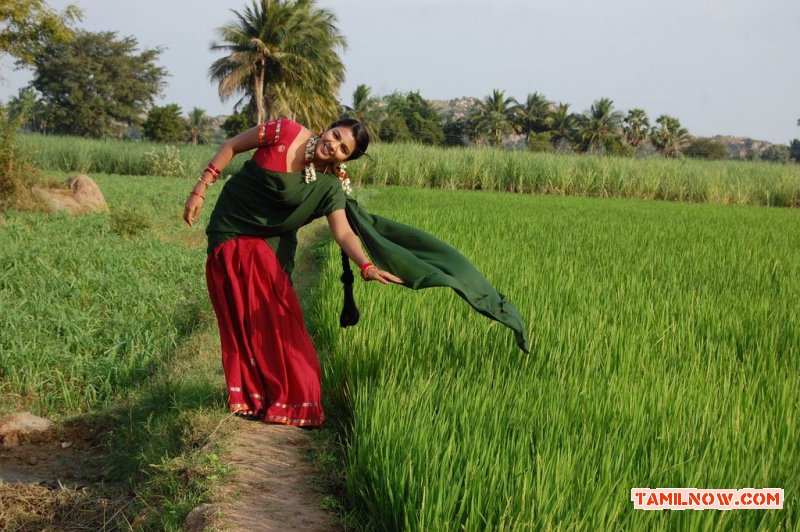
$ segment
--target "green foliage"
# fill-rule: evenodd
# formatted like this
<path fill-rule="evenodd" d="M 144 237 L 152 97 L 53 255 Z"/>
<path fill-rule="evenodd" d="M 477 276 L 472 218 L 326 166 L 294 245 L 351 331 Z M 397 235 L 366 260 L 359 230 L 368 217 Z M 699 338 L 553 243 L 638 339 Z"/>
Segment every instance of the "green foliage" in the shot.
<path fill-rule="evenodd" d="M 422 97 L 418 91 L 404 94 L 400 93 L 394 93 L 385 97 L 387 119 L 382 122 L 382 128 L 390 118 L 400 118 L 405 124 L 407 130 L 413 140 L 422 144 L 437 145 L 444 143 L 444 133 L 442 129 L 439 116 L 433 105 Z M 394 138 L 402 141 L 404 135 L 402 127 L 389 123 L 394 130 L 385 134 L 381 131 L 381 140 L 387 140 Z"/>
<path fill-rule="evenodd" d="M 42 101 L 38 98 L 35 90 L 29 87 L 24 87 L 19 90 L 17 95 L 10 98 L 7 105 L 9 118 L 14 119 L 21 118 L 20 125 L 23 129 L 33 132 L 47 132 L 49 118 Z"/>
<path fill-rule="evenodd" d="M 800 164 L 800 139 L 793 139 L 789 145 L 790 153 L 790 157 Z"/>
<path fill-rule="evenodd" d="M 515 118 L 514 116 L 515 129 L 526 135 L 526 139 L 529 143 L 531 133 L 540 133 L 549 131 L 550 127 L 549 120 L 552 103 L 543 95 L 535 91 L 533 94 L 529 94 L 524 104 L 518 104 L 515 110 Z"/>
<path fill-rule="evenodd" d="M 189 173 L 181 155 L 181 151 L 177 147 L 168 145 L 157 149 L 155 148 L 144 153 L 146 164 L 146 175 L 173 177 L 187 177 Z"/>
<path fill-rule="evenodd" d="M 622 130 L 628 144 L 635 149 L 648 139 L 650 127 L 650 123 L 646 113 L 643 109 L 638 108 L 630 109 L 624 119 Z"/>
<path fill-rule="evenodd" d="M 0 105 L 0 212 L 10 209 L 35 210 L 42 207 L 41 203 L 32 191 L 32 187 L 43 180 L 41 170 L 32 163 L 26 146 L 19 144 L 16 131 L 25 120 L 25 112 L 24 108 L 14 119 L 9 117 L 6 109 Z"/>
<path fill-rule="evenodd" d="M 711 139 L 703 138 L 695 138 L 689 143 L 684 151 L 685 155 L 692 158 L 707 159 L 712 160 L 725 158 L 727 154 L 727 151 L 724 145 Z"/>
<path fill-rule="evenodd" d="M 442 129 L 445 137 L 444 145 L 449 146 L 466 146 L 469 138 L 469 128 L 466 118 L 456 119 L 450 117 L 444 124 Z"/>
<path fill-rule="evenodd" d="M 580 142 L 580 146 L 583 150 L 594 154 L 605 153 L 609 148 L 622 133 L 622 126 L 623 118 L 621 113 L 613 110 L 613 101 L 607 98 L 602 98 L 593 104 L 588 112 L 583 115 L 578 115 L 577 126 L 579 130 L 578 137 Z"/>
<path fill-rule="evenodd" d="M 240 12 L 234 11 L 236 20 L 216 30 L 221 41 L 211 45 L 211 50 L 226 53 L 225 57 L 216 60 L 209 69 L 210 78 L 219 85 L 219 93 L 222 100 L 241 94 L 253 104 L 255 123 L 262 123 L 268 118 L 288 116 L 312 129 L 323 129 L 337 118 L 339 108 L 337 97 L 340 84 L 344 81 L 345 68 L 336 50 L 345 48 L 346 42 L 336 26 L 337 20 L 331 11 L 317 6 L 314 0 L 253 0 Z"/>
<path fill-rule="evenodd" d="M 195 107 L 189 114 L 186 123 L 188 130 L 189 139 L 193 145 L 201 144 L 205 144 L 211 141 L 212 127 L 212 119 L 207 115 L 205 110 L 200 108 Z"/>
<path fill-rule="evenodd" d="M 164 106 L 156 106 L 151 109 L 143 126 L 143 132 L 146 139 L 158 142 L 177 142 L 184 139 L 187 128 L 187 122 L 182 116 L 182 111 L 179 105 L 175 104 L 169 104 Z"/>
<path fill-rule="evenodd" d="M 518 104 L 513 97 L 505 97 L 504 92 L 495 88 L 492 93 L 479 102 L 472 111 L 468 119 L 472 132 L 472 136 L 477 140 L 485 140 L 492 146 L 498 147 L 502 145 L 504 137 L 513 132 L 518 115 Z"/>
<path fill-rule="evenodd" d="M 680 122 L 677 118 L 666 115 L 660 115 L 656 121 L 656 126 L 651 129 L 651 141 L 658 151 L 666 157 L 677 158 L 682 157 L 684 148 L 689 144 L 691 138 L 686 129 L 681 126 Z"/>
<path fill-rule="evenodd" d="M 114 32 L 93 33 L 80 31 L 72 41 L 62 44 L 50 44 L 32 61 L 36 72 L 30 85 L 40 92 L 49 120 L 49 132 L 99 138 L 106 137 L 121 137 L 129 125 L 140 125 L 143 110 L 150 106 L 164 85 L 165 70 L 155 64 L 161 53 L 160 49 L 148 49 L 136 54 L 137 42 L 134 37 L 117 38 Z"/>
<path fill-rule="evenodd" d="M 414 140 L 404 119 L 400 116 L 389 116 L 381 122 L 380 131 L 380 139 L 389 142 L 411 142 Z"/>
<path fill-rule="evenodd" d="M 521 312 L 532 340 L 532 355 L 518 351 L 508 330 L 471 311 L 451 290 L 410 291 L 363 288 L 357 297 L 362 308 L 372 309 L 357 327 L 342 332 L 333 318 L 341 309 L 340 259 L 337 247 L 330 245 L 312 322 L 323 361 L 326 403 L 347 408 L 344 482 L 348 497 L 367 530 L 792 530 L 798 518 L 794 512 L 646 512 L 634 510 L 628 494 L 635 486 L 781 486 L 787 495 L 785 507 L 796 508 L 800 489 L 799 418 L 789 406 L 800 402 L 800 329 L 796 303 L 800 297 L 800 218 L 792 210 L 570 198 L 518 196 L 480 192 L 434 191 L 388 188 L 370 195 L 369 210 L 432 232 L 465 253 Z"/>
<path fill-rule="evenodd" d="M 139 236 L 152 226 L 151 223 L 146 215 L 132 209 L 123 207 L 118 209 L 113 209 L 110 215 L 111 225 L 113 232 L 121 236 L 128 237 L 134 237 Z"/>
<path fill-rule="evenodd" d="M 564 103 L 560 103 L 550 113 L 547 119 L 553 145 L 556 151 L 563 151 L 564 145 L 568 145 L 574 142 L 578 133 L 576 129 L 577 121 L 577 116 L 569 111 L 569 104 Z"/>
<path fill-rule="evenodd" d="M 790 147 L 786 145 L 771 145 L 760 152 L 760 159 L 766 161 L 781 163 L 787 163 L 792 159 Z"/>
<path fill-rule="evenodd" d="M 35 58 L 42 53 L 46 46 L 68 42 L 73 36 L 72 25 L 82 18 L 81 10 L 74 5 L 68 5 L 61 14 L 48 7 L 46 0 L 0 0 L 0 53 L 6 53 L 16 58 L 19 64 L 24 65 L 33 64 Z"/>
<path fill-rule="evenodd" d="M 222 128 L 225 133 L 227 138 L 231 138 L 248 129 L 254 126 L 248 117 L 247 113 L 243 112 L 234 112 L 233 114 L 229 115 L 223 123 Z"/>
<path fill-rule="evenodd" d="M 526 146 L 528 151 L 533 152 L 546 152 L 551 150 L 552 146 L 552 136 L 550 132 L 541 132 L 539 133 L 529 133 L 529 137 Z"/>

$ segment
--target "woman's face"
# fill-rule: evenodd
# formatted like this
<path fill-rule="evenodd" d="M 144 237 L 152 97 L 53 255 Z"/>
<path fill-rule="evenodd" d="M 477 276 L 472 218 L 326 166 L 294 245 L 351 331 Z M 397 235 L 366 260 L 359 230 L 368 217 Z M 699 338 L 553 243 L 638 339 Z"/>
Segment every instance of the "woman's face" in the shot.
<path fill-rule="evenodd" d="M 316 159 L 320 161 L 331 161 L 335 163 L 343 162 L 349 158 L 358 147 L 350 127 L 336 127 L 327 130 L 322 134 L 316 146 L 315 155 Z"/>

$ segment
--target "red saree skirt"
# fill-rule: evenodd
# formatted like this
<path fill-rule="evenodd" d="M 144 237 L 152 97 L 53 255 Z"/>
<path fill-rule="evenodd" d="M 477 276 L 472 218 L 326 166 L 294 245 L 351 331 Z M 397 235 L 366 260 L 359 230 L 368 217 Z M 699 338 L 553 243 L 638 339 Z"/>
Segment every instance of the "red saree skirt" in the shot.
<path fill-rule="evenodd" d="M 223 364 L 231 411 L 250 411 L 267 422 L 303 426 L 320 426 L 324 420 L 321 398 L 321 372 L 318 357 L 304 324 L 300 304 L 289 280 L 272 250 L 263 238 L 242 236 L 217 246 L 208 256 L 206 267 L 207 286 L 219 326 Z"/>

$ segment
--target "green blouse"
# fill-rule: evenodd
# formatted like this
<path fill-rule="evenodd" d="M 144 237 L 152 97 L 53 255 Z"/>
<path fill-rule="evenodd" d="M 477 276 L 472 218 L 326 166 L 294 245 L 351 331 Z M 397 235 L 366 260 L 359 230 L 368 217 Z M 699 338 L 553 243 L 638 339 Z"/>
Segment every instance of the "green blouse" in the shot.
<path fill-rule="evenodd" d="M 305 183 L 303 172 L 286 173 L 265 170 L 249 159 L 237 173 L 226 182 L 214 208 L 207 229 L 209 254 L 217 245 L 241 235 L 264 237 L 277 256 L 286 273 L 291 276 L 297 242 L 296 231 L 301 227 L 320 217 L 325 216 L 336 210 L 345 208 L 346 197 L 338 178 L 329 174 L 317 173 L 317 180 L 311 183 Z"/>

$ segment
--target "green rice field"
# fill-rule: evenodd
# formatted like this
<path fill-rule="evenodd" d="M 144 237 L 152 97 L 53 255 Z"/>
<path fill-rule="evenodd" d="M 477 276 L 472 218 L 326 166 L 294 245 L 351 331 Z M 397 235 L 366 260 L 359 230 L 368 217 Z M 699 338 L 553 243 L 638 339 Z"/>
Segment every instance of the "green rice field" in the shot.
<path fill-rule="evenodd" d="M 659 529 L 795 529 L 798 525 L 800 402 L 800 216 L 793 210 L 638 201 L 390 189 L 362 191 L 367 209 L 428 230 L 463 251 L 519 309 L 528 325 L 532 355 L 518 351 L 508 330 L 478 315 L 446 288 L 415 293 L 398 287 L 360 286 L 356 294 L 363 318 L 356 328 L 340 331 L 332 318 L 340 308 L 338 252 L 331 247 L 314 322 L 324 357 L 325 382 L 331 402 L 346 405 L 351 417 L 344 477 L 348 495 L 372 528 L 392 530 Z M 632 487 L 784 488 L 787 500 L 783 511 L 634 511 L 629 497 Z"/>

